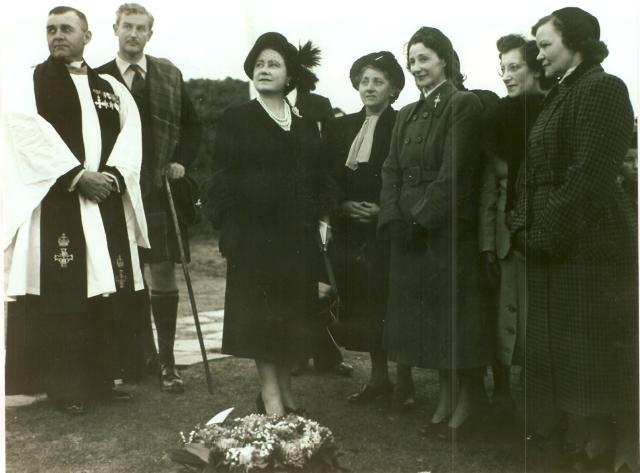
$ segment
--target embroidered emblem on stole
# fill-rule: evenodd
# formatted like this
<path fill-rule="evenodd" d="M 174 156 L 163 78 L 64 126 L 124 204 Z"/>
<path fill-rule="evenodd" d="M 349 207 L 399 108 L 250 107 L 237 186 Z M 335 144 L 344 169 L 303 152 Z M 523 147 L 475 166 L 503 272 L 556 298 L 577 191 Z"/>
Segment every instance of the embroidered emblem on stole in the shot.
<path fill-rule="evenodd" d="M 117 260 L 116 258 L 117 272 L 118 274 L 115 280 L 119 288 L 121 289 L 125 288 L 127 277 L 125 271 L 125 264 L 124 260 L 121 255 L 118 255 Z"/>
<path fill-rule="evenodd" d="M 69 263 L 74 260 L 74 255 L 67 252 L 70 241 L 66 234 L 62 233 L 57 241 L 59 246 L 59 253 L 54 255 L 54 261 L 58 262 L 61 268 L 67 268 Z"/>

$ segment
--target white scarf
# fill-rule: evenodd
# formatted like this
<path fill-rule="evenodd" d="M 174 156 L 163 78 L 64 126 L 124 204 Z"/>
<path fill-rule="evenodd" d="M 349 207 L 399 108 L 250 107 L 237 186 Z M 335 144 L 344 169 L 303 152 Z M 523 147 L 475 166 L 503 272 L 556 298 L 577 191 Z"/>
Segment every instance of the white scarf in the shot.
<path fill-rule="evenodd" d="M 378 115 L 368 115 L 365 119 L 360 130 L 351 145 L 345 166 L 354 171 L 358 168 L 358 163 L 365 163 L 369 161 L 372 149 L 374 131 L 378 121 L 379 117 Z"/>

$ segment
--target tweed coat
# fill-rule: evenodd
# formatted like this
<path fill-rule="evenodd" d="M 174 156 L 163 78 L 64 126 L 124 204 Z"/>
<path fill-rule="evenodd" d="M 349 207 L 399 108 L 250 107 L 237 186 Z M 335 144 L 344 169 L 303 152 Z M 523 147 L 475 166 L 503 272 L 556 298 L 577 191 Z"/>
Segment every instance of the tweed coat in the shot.
<path fill-rule="evenodd" d="M 313 334 L 319 333 L 317 274 L 320 253 L 317 243 L 318 219 L 329 212 L 330 201 L 325 195 L 324 149 L 315 123 L 293 116 L 291 130 L 286 132 L 275 123 L 257 101 L 253 100 L 246 104 L 228 109 L 219 122 L 213 158 L 213 175 L 210 191 L 210 217 L 215 228 L 221 229 L 219 244 L 220 251 L 227 260 L 227 272 L 222 352 L 236 356 L 275 362 L 289 361 L 311 355 Z"/>
<path fill-rule="evenodd" d="M 555 423 L 554 409 L 580 416 L 604 416 L 632 410 L 637 404 L 638 345 L 637 306 L 637 226 L 632 203 L 616 180 L 632 134 L 633 114 L 626 87 L 619 78 L 605 73 L 600 65 L 582 63 L 577 69 L 550 92 L 529 137 L 527 163 L 521 169 L 518 184 L 518 197 L 512 229 L 519 243 L 526 234 L 528 298 L 527 349 L 527 398 L 532 428 L 544 433 Z"/>
<path fill-rule="evenodd" d="M 337 341 L 350 350 L 371 351 L 382 346 L 383 323 L 387 298 L 389 241 L 383 234 L 377 234 L 377 222 L 358 223 L 339 212 L 332 220 L 334 238 L 330 246 L 330 252 L 336 274 L 338 287 L 344 307 L 342 325 L 344 329 Z M 366 110 L 334 119 L 327 128 L 324 135 L 332 164 L 331 168 L 338 193 L 338 203 L 349 201 L 379 203 L 381 184 L 381 171 L 382 165 L 389 152 L 392 131 L 397 112 L 389 106 L 379 117 L 374 133 L 370 158 L 367 163 L 359 163 L 357 169 L 353 170 L 345 166 L 351 145 L 359 132 L 366 117 Z"/>
<path fill-rule="evenodd" d="M 162 187 L 162 173 L 168 163 L 176 162 L 188 167 L 196 158 L 202 134 L 202 125 L 186 89 L 180 70 L 169 60 L 146 55 L 148 69 L 145 81 L 149 105 L 149 116 L 150 140 L 151 156 L 146 156 L 148 163 L 143 163 L 141 182 L 144 198 L 153 190 Z M 98 68 L 96 72 L 110 74 L 126 86 L 126 83 L 114 59 Z"/>
<path fill-rule="evenodd" d="M 399 113 L 393 132 L 389 155 L 383 166 L 379 221 L 380 229 L 396 221 L 408 225 L 416 221 L 426 232 L 426 248 L 418 250 L 410 248 L 401 241 L 393 238 L 391 245 L 389 294 L 385 324 L 385 341 L 389 356 L 394 361 L 423 367 L 444 369 L 481 367 L 489 361 L 491 353 L 489 327 L 485 300 L 480 295 L 479 256 L 477 238 L 477 202 L 481 169 L 481 103 L 473 93 L 459 91 L 447 80 L 427 97 L 403 108 Z"/>

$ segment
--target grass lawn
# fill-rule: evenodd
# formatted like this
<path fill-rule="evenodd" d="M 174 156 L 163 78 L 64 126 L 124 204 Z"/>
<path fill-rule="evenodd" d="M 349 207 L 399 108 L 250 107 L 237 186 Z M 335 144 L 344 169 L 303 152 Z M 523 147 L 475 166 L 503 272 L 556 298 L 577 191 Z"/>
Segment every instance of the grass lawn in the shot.
<path fill-rule="evenodd" d="M 186 471 L 169 459 L 165 451 L 179 446 L 179 431 L 189 432 L 196 423 L 203 422 L 227 407 L 236 407 L 233 415 L 242 416 L 255 410 L 254 401 L 259 386 L 253 361 L 233 358 L 209 362 L 215 391 L 213 396 L 208 394 L 201 364 L 183 371 L 187 391 L 182 395 L 165 394 L 159 390 L 156 379 L 149 379 L 137 385 L 126 386 L 135 396 L 134 401 L 95 405 L 86 416 L 70 417 L 57 412 L 46 401 L 25 407 L 6 409 L 6 472 L 89 473 L 176 473 Z M 526 465 L 523 435 L 514 429 L 500 431 L 487 425 L 479 428 L 473 437 L 455 444 L 417 436 L 417 429 L 428 420 L 437 398 L 436 373 L 424 370 L 415 370 L 418 402 L 414 409 L 404 412 L 393 411 L 383 403 L 354 407 L 344 400 L 367 380 L 368 354 L 345 352 L 345 359 L 357 368 L 350 379 L 311 370 L 293 381 L 301 406 L 306 408 L 310 416 L 331 429 L 344 453 L 341 462 L 355 473 L 483 472 L 498 473 L 541 472 L 547 469 Z M 211 238 L 199 237 L 192 241 L 192 277 L 200 310 L 210 310 L 222 307 L 224 288 L 224 263 L 213 249 Z M 180 316 L 190 316 L 189 305 L 182 303 Z M 529 459 L 540 456 L 530 451 L 527 455 Z"/>

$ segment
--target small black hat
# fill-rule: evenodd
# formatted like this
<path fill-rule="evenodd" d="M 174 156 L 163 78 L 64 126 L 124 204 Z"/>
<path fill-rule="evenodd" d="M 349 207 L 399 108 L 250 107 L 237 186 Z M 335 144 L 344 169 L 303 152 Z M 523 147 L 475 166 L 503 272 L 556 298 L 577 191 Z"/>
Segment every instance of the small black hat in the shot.
<path fill-rule="evenodd" d="M 272 49 L 281 54 L 285 62 L 287 72 L 291 79 L 288 85 L 285 89 L 285 94 L 294 89 L 299 73 L 298 49 L 289 42 L 284 35 L 276 32 L 268 32 L 261 35 L 257 40 L 245 59 L 244 66 L 244 70 L 248 77 L 252 80 L 255 63 L 260 53 L 266 49 Z"/>
<path fill-rule="evenodd" d="M 365 67 L 370 66 L 385 73 L 392 84 L 398 93 L 404 88 L 405 82 L 404 74 L 402 68 L 397 61 L 392 53 L 388 51 L 380 51 L 371 53 L 361 57 L 354 62 L 350 70 L 349 75 L 352 85 L 357 91 L 358 87 L 357 77 Z"/>
<path fill-rule="evenodd" d="M 560 20 L 566 27 L 563 32 L 563 36 L 567 36 L 567 32 L 572 36 L 571 40 L 574 44 L 578 44 L 588 39 L 600 40 L 600 26 L 597 18 L 584 10 L 577 7 L 566 7 L 554 11 L 552 15 Z"/>

